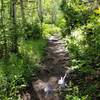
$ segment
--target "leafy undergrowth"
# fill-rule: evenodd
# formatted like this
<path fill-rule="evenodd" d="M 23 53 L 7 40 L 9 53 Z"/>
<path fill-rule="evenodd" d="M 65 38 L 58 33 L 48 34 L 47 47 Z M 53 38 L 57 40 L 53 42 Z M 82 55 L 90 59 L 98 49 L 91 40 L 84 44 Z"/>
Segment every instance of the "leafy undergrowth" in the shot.
<path fill-rule="evenodd" d="M 32 62 L 39 62 L 40 61 L 42 57 L 44 52 L 44 48 L 46 44 L 46 40 L 40 39 L 38 40 L 33 40 L 25 41 L 21 40 L 19 44 L 20 44 L 19 48 L 19 52 L 24 56 L 29 57 L 29 60 Z"/>
<path fill-rule="evenodd" d="M 43 26 L 43 35 L 42 33 L 43 37 L 48 38 L 53 35 L 53 34 L 58 33 L 61 31 L 61 28 L 56 26 L 57 25 L 51 24 L 43 24 L 42 28 Z"/>
<path fill-rule="evenodd" d="M 68 48 L 70 55 L 70 60 L 71 66 L 72 68 L 76 68 L 75 70 L 70 77 L 71 77 L 70 79 L 69 86 L 67 92 L 65 92 L 66 98 L 66 100 L 99 100 L 100 96 L 100 78 L 99 80 L 100 74 L 100 55 L 98 51 L 100 46 L 100 39 L 97 38 L 100 38 L 100 35 L 98 34 L 97 33 L 100 32 L 100 29 L 98 28 L 94 31 L 95 33 L 92 37 L 92 35 L 88 35 L 90 31 L 86 31 L 86 29 L 90 28 L 91 29 L 89 25 L 85 26 L 85 30 L 83 26 L 73 31 L 70 36 L 66 36 L 66 47 Z M 95 30 L 96 25 L 92 26 Z M 95 44 L 95 48 L 94 46 Z"/>
<path fill-rule="evenodd" d="M 19 54 L 13 54 L 11 53 L 8 59 L 5 60 L 1 59 L 0 62 L 0 100 L 18 100 L 18 96 L 19 90 L 20 90 L 25 87 L 26 87 L 28 83 L 31 79 L 32 78 L 32 74 L 38 73 L 37 72 L 39 69 L 39 63 L 43 56 L 44 52 L 44 48 L 46 45 L 46 40 L 40 39 L 38 40 L 26 40 L 28 41 L 20 40 L 19 43 Z"/>
<path fill-rule="evenodd" d="M 100 85 L 99 87 L 100 81 L 99 77 L 100 75 L 100 70 L 96 69 L 94 71 L 94 69 L 86 71 L 85 72 L 80 69 L 78 69 L 74 71 L 71 76 L 70 79 L 67 90 L 67 92 L 65 92 L 65 94 L 66 100 L 99 100 L 100 95 L 100 91 L 99 91 L 100 89 Z M 92 73 L 93 72 L 95 73 Z"/>

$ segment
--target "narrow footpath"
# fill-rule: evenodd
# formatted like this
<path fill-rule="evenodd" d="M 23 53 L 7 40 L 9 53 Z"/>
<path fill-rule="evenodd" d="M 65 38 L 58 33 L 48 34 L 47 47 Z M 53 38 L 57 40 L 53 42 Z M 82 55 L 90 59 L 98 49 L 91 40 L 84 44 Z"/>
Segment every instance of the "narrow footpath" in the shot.
<path fill-rule="evenodd" d="M 68 75 L 71 70 L 70 71 L 69 60 L 69 54 L 65 47 L 65 44 L 61 36 L 62 35 L 56 34 L 48 38 L 48 44 L 46 48 L 45 49 L 45 55 L 43 60 L 41 61 L 40 66 L 40 70 L 37 74 L 36 76 L 33 76 L 33 80 L 30 86 L 24 90 L 26 92 L 22 92 L 22 99 L 25 100 L 64 100 L 64 96 L 63 96 L 59 87 L 61 86 L 58 84 L 60 79 L 62 78 L 60 77 L 63 77 L 66 84 L 67 82 L 68 84 L 69 75 Z M 64 86 L 63 90 L 65 88 Z"/>
<path fill-rule="evenodd" d="M 65 73 L 69 66 L 67 65 L 69 65 L 68 62 L 69 62 L 68 59 L 69 61 L 68 51 L 66 51 L 64 42 L 61 38 L 60 36 L 56 35 L 52 36 L 48 39 L 48 46 L 45 50 L 46 54 L 45 57 L 41 63 L 41 71 L 40 71 L 38 80 L 32 82 L 33 88 L 36 95 L 33 95 L 37 97 L 33 99 L 36 100 L 62 100 L 61 96 L 59 96 L 59 92 L 57 91 L 59 86 L 58 85 L 58 81 L 62 75 L 63 77 Z M 46 95 L 44 91 L 44 87 L 45 88 L 48 83 L 51 86 L 52 90 L 56 90 L 54 91 L 52 91 L 54 92 L 50 94 L 52 95 L 46 96 Z"/>

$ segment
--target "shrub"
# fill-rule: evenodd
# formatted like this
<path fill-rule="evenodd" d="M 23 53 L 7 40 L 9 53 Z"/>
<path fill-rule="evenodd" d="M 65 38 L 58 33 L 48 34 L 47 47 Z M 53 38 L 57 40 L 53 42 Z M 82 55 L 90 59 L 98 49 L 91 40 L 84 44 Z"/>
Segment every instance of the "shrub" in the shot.
<path fill-rule="evenodd" d="M 43 24 L 43 37 L 48 37 L 56 33 L 59 33 L 61 29 L 58 27 L 52 24 Z"/>
<path fill-rule="evenodd" d="M 30 24 L 26 24 L 25 29 L 25 39 L 40 39 L 42 36 L 42 30 L 41 25 L 37 24 L 39 23 L 34 23 L 33 25 Z"/>

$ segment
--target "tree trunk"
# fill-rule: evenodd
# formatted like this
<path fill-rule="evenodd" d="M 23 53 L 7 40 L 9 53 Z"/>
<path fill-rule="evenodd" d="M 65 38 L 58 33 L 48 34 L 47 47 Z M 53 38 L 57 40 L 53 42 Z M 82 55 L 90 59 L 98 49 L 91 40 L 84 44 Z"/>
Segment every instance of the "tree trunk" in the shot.
<path fill-rule="evenodd" d="M 15 53 L 19 52 L 18 51 L 18 45 L 17 41 L 18 41 L 17 31 L 16 26 L 17 28 L 16 23 L 16 0 L 11 0 L 11 9 L 12 7 L 11 12 L 11 16 L 13 27 L 12 25 L 13 30 L 12 31 L 13 35 L 12 44 L 12 50 L 11 51 Z"/>
<path fill-rule="evenodd" d="M 43 11 L 42 0 L 37 0 L 37 7 L 38 5 L 37 10 L 39 19 L 42 25 L 43 22 Z"/>
<path fill-rule="evenodd" d="M 4 11 L 3 13 L 4 9 L 4 2 L 5 1 L 1 0 L 1 26 L 3 37 L 3 43 L 4 41 L 3 48 L 2 52 L 3 51 L 2 53 L 4 54 L 2 54 L 4 58 L 6 58 L 8 54 L 7 53 L 7 43 L 5 31 L 4 26 L 3 20 L 4 16 L 3 15 Z"/>
<path fill-rule="evenodd" d="M 24 26 L 26 22 L 24 9 L 24 4 L 23 0 L 20 0 L 20 4 L 21 12 L 22 20 L 23 26 Z"/>

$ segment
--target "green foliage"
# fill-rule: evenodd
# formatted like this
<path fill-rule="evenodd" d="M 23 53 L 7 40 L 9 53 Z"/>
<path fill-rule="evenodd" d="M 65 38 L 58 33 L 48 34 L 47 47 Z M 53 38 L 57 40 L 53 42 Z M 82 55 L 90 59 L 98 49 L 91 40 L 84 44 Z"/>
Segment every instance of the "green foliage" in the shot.
<path fill-rule="evenodd" d="M 66 23 L 65 19 L 62 17 L 61 17 L 57 20 L 56 24 L 57 26 L 63 29 L 65 27 Z"/>
<path fill-rule="evenodd" d="M 19 54 L 10 54 L 9 60 L 8 58 L 7 61 L 0 60 L 0 99 L 5 100 L 9 100 L 13 99 L 14 100 L 18 100 L 18 96 L 19 90 L 27 85 L 30 80 L 31 82 L 32 74 L 36 74 L 38 72 L 39 68 L 39 63 L 41 59 L 42 58 L 44 53 L 43 50 L 46 44 L 46 40 L 41 39 L 39 40 L 34 40 L 26 41 L 22 39 L 20 39 L 19 42 Z"/>
<path fill-rule="evenodd" d="M 6 88 L 7 87 L 7 77 L 5 77 L 5 73 L 3 72 L 3 68 L 2 67 L 4 67 L 3 62 L 0 63 L 0 99 L 4 98 L 7 95 L 7 92 L 6 92 L 8 90 Z M 4 96 L 5 93 L 5 96 Z M 1 66 L 3 66 L 1 67 Z"/>
<path fill-rule="evenodd" d="M 9 61 L 3 62 L 5 61 L 0 61 L 1 62 L 0 67 L 1 68 L 0 71 L 2 71 L 2 73 L 0 73 L 1 76 L 0 81 L 1 83 L 2 81 L 0 88 L 0 94 L 1 92 L 0 96 L 1 96 L 0 98 L 6 100 L 6 99 L 9 100 L 12 98 L 16 100 L 17 99 L 17 95 L 16 95 L 18 92 L 19 87 L 24 84 L 26 84 L 25 79 L 24 81 L 24 77 L 22 77 L 23 73 L 24 69 L 23 71 L 24 67 L 23 68 L 24 64 L 22 63 L 22 59 L 19 58 L 15 55 L 11 55 L 11 58 L 10 56 Z"/>
<path fill-rule="evenodd" d="M 38 73 L 41 60 L 43 58 L 44 52 L 44 47 L 46 46 L 47 42 L 42 38 L 48 38 L 55 33 L 63 32 L 62 33 L 62 35 L 65 36 L 66 44 L 66 48 L 68 48 L 71 60 L 70 59 L 71 65 L 71 67 L 76 68 L 75 72 L 77 75 L 76 80 L 72 79 L 73 84 L 68 88 L 69 90 L 65 93 L 66 95 L 66 100 L 87 100 L 85 99 L 91 100 L 94 93 L 97 97 L 99 93 L 97 93 L 99 81 L 98 76 L 100 64 L 100 8 L 100 4 L 98 0 L 94 0 L 93 2 L 88 2 L 88 0 L 39 0 L 34 1 L 26 0 L 24 3 L 23 0 L 17 0 L 15 4 L 13 0 L 1 0 L 0 3 L 0 59 L 0 100 L 18 100 L 18 96 L 19 90 L 26 86 L 31 80 L 32 76 L 32 74 L 34 74 Z M 59 8 L 59 4 L 60 6 L 62 8 Z M 61 9 L 61 11 L 58 10 Z M 63 14 L 61 12 L 62 10 Z"/>
<path fill-rule="evenodd" d="M 25 41 L 24 39 L 24 42 L 21 38 L 19 45 L 20 44 L 19 48 L 19 52 L 24 56 L 28 57 L 28 59 L 34 63 L 35 62 L 39 62 L 41 59 L 43 55 L 44 48 L 46 44 L 46 40 L 41 39 L 37 40 L 33 40 Z"/>
<path fill-rule="evenodd" d="M 91 11 L 91 7 L 92 5 L 85 4 L 82 2 L 79 1 L 81 0 L 72 0 L 66 1 L 62 0 L 61 9 L 63 11 L 65 19 L 66 19 L 66 26 L 67 26 L 66 30 L 67 34 L 70 34 L 72 29 L 76 29 L 74 28 L 81 26 L 79 25 L 83 25 L 86 24 L 88 19 L 89 19 L 89 16 L 94 12 Z"/>
<path fill-rule="evenodd" d="M 40 25 L 36 23 L 32 24 L 34 25 L 30 24 L 27 24 L 25 27 L 25 39 L 37 39 L 42 38 L 42 29 Z"/>
<path fill-rule="evenodd" d="M 91 100 L 91 97 L 87 95 L 82 95 L 80 91 L 78 86 L 74 85 L 70 80 L 69 86 L 71 86 L 67 88 L 67 93 L 65 99 L 66 100 L 87 100 L 85 99 Z M 83 92 L 85 92 L 84 90 Z"/>
<path fill-rule="evenodd" d="M 71 80 L 73 81 L 71 82 L 76 83 L 71 87 L 72 91 L 69 94 L 69 92 L 67 93 L 66 91 L 66 100 L 87 100 L 85 99 L 92 100 L 94 96 L 95 97 L 98 97 L 98 91 L 97 93 L 98 87 L 96 84 L 99 84 L 97 71 L 99 70 L 100 66 L 100 17 L 98 12 L 98 15 L 95 11 L 95 2 L 90 3 L 86 2 L 81 2 L 78 0 L 67 0 L 69 1 L 62 0 L 61 8 L 64 14 L 65 19 L 66 21 L 66 25 L 64 35 L 66 35 L 65 39 L 66 41 L 66 47 L 68 48 L 70 55 L 71 60 L 70 60 L 72 69 L 73 68 L 74 68 L 78 69 L 73 73 L 76 73 L 76 78 Z M 77 84 L 79 92 L 77 94 L 73 89 Z M 95 77 L 96 75 L 97 77 L 97 78 Z"/>
<path fill-rule="evenodd" d="M 31 81 L 32 75 L 32 74 L 36 74 L 39 70 L 39 64 L 44 54 L 44 47 L 47 45 L 46 40 L 42 39 L 45 38 L 49 35 L 49 36 L 54 33 L 59 31 L 60 29 L 54 25 L 52 25 L 55 23 L 59 16 L 58 11 L 58 9 L 60 2 L 53 0 L 53 2 L 50 0 L 44 1 L 38 0 L 32 1 L 28 0 L 24 2 L 23 0 L 16 0 L 18 1 L 12 0 L 1 0 L 0 3 L 0 100 L 18 100 L 17 95 L 19 91 L 19 90 L 23 88 L 22 86 L 25 85 L 23 86 L 27 85 L 27 83 Z M 43 24 L 46 23 L 46 25 Z M 50 23 L 51 23 L 53 24 L 49 24 Z"/>
<path fill-rule="evenodd" d="M 43 24 L 42 28 L 43 26 L 43 37 L 47 38 L 56 33 L 60 32 L 61 29 L 53 24 Z"/>

